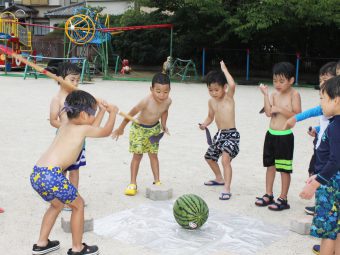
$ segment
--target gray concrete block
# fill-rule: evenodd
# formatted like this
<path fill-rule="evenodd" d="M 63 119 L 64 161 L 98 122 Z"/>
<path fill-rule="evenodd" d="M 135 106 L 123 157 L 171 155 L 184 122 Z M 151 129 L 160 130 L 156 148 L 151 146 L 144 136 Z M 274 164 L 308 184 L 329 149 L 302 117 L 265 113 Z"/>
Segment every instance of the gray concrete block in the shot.
<path fill-rule="evenodd" d="M 61 217 L 61 226 L 65 233 L 71 233 L 71 230 L 70 217 Z M 84 232 L 88 232 L 93 231 L 94 227 L 93 220 L 93 218 L 86 218 L 85 216 L 84 225 Z"/>
<path fill-rule="evenodd" d="M 304 235 L 309 235 L 313 217 L 309 216 L 305 216 L 300 218 L 292 219 L 290 222 L 290 230 L 299 234 Z"/>
<path fill-rule="evenodd" d="M 173 189 L 168 187 L 167 186 L 162 184 L 163 185 L 153 185 L 146 188 L 146 197 L 152 200 L 156 201 L 167 200 L 172 198 L 173 193 Z"/>

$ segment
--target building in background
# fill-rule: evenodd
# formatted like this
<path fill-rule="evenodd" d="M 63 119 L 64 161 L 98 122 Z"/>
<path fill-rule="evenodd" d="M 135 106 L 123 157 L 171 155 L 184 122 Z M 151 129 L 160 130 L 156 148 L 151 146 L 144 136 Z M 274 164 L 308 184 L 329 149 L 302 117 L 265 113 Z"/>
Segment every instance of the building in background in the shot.
<path fill-rule="evenodd" d="M 101 0 L 25 0 L 0 0 L 0 12 L 4 12 L 8 11 L 13 13 L 18 17 L 20 22 L 26 22 L 41 25 L 43 26 L 35 26 L 32 32 L 33 36 L 45 35 L 51 31 L 51 29 L 47 27 L 52 27 L 64 22 L 73 15 L 76 8 L 89 6 L 94 7 L 104 7 L 103 14 L 112 14 L 117 15 L 123 13 L 131 7 L 131 1 Z"/>

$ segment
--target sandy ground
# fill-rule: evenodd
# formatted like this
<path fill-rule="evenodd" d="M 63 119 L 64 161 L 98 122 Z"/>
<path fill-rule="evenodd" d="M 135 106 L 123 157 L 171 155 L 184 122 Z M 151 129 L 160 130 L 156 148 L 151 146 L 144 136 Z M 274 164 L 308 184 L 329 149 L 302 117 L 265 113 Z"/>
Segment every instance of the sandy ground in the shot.
<path fill-rule="evenodd" d="M 257 112 L 263 106 L 263 97 L 256 86 L 238 86 L 235 97 L 236 105 L 236 123 L 241 136 L 240 154 L 232 163 L 234 173 L 232 185 L 233 198 L 229 201 L 218 201 L 219 188 L 203 186 L 203 182 L 213 177 L 203 157 L 207 148 L 204 132 L 197 128 L 197 123 L 203 121 L 207 114 L 207 103 L 209 96 L 205 84 L 173 84 L 171 92 L 173 103 L 170 110 L 168 124 L 172 136 L 166 136 L 162 141 L 159 155 L 161 167 L 161 181 L 174 188 L 174 198 L 186 193 L 194 193 L 202 197 L 208 204 L 210 208 L 222 212 L 243 215 L 288 228 L 291 219 L 304 216 L 303 208 L 313 202 L 301 200 L 298 196 L 307 177 L 307 168 L 312 151 L 312 138 L 306 134 L 307 126 L 317 124 L 317 119 L 304 122 L 294 129 L 295 137 L 294 171 L 289 196 L 290 210 L 276 212 L 254 206 L 255 197 L 264 194 L 265 170 L 262 166 L 262 151 L 264 136 L 270 120 Z M 48 205 L 40 199 L 30 186 L 29 177 L 32 167 L 50 143 L 55 135 L 55 129 L 50 126 L 48 119 L 50 98 L 57 92 L 58 87 L 54 81 L 47 79 L 29 79 L 25 81 L 20 78 L 0 77 L 1 99 L 0 103 L 1 115 L 0 121 L 1 135 L 0 160 L 1 164 L 0 181 L 0 205 L 6 212 L 0 215 L 0 254 L 17 255 L 31 254 L 32 245 L 37 241 L 42 216 Z M 87 202 L 86 215 L 96 219 L 150 202 L 144 195 L 145 188 L 153 182 L 148 157 L 143 158 L 138 178 L 140 191 L 136 197 L 127 197 L 122 193 L 129 181 L 129 165 L 131 156 L 128 152 L 128 127 L 124 136 L 117 143 L 109 138 L 99 139 L 87 139 L 87 166 L 80 170 L 80 192 Z M 118 105 L 121 110 L 127 112 L 139 100 L 149 92 L 149 82 L 98 81 L 93 84 L 81 85 L 81 88 Z M 319 241 L 289 231 L 289 235 L 261 250 L 256 254 L 311 254 L 311 246 Z M 102 254 L 158 254 L 162 251 L 153 250 L 98 236 L 92 232 L 84 233 L 84 241 L 90 244 L 98 244 Z M 52 254 L 66 254 L 71 245 L 71 235 L 62 231 L 59 217 L 50 237 L 61 241 L 61 250 Z M 300 88 L 303 110 L 318 104 L 318 92 L 312 89 Z M 280 192 L 280 179 L 278 174 L 275 184 L 275 195 Z M 232 254 L 227 251 L 221 251 L 215 254 Z M 213 134 L 216 130 L 214 124 L 210 129 Z M 123 120 L 118 116 L 118 124 Z"/>

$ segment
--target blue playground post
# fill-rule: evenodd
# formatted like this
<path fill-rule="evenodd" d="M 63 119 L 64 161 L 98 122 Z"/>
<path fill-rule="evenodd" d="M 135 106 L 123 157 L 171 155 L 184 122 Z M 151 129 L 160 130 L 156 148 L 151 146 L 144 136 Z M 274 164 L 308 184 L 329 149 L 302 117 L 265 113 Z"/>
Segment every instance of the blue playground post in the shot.
<path fill-rule="evenodd" d="M 295 85 L 298 85 L 299 71 L 300 55 L 300 54 L 298 51 L 296 54 L 296 70 L 295 81 Z"/>
<path fill-rule="evenodd" d="M 249 48 L 245 51 L 247 52 L 246 67 L 246 79 L 248 82 L 249 78 L 249 72 L 250 58 L 250 52 Z"/>
<path fill-rule="evenodd" d="M 202 76 L 206 75 L 205 74 L 205 48 L 203 48 L 202 51 Z"/>

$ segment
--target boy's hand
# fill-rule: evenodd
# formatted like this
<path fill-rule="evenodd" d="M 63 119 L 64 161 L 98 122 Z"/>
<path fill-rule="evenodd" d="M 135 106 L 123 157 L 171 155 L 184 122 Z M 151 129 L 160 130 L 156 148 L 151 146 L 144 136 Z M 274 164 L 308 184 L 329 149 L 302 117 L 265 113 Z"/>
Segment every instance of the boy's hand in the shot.
<path fill-rule="evenodd" d="M 107 107 L 107 104 L 104 104 L 107 102 L 103 103 L 102 101 L 97 101 L 97 105 L 98 105 L 100 111 L 104 111 L 103 110 L 105 111 Z"/>
<path fill-rule="evenodd" d="M 118 140 L 119 136 L 123 135 L 124 134 L 124 130 L 123 129 L 119 129 L 119 128 L 115 130 L 114 130 L 111 135 L 112 139 L 116 139 L 116 141 Z"/>
<path fill-rule="evenodd" d="M 170 135 L 168 128 L 165 126 L 166 127 L 162 127 L 163 131 L 168 135 Z"/>
<path fill-rule="evenodd" d="M 259 86 L 260 89 L 263 95 L 268 95 L 268 86 L 261 83 Z"/>
<path fill-rule="evenodd" d="M 223 60 L 221 61 L 220 62 L 221 70 L 224 72 L 228 72 L 228 70 Z"/>
<path fill-rule="evenodd" d="M 314 137 L 318 136 L 317 135 L 317 133 L 315 128 L 311 127 L 310 126 L 307 133 L 311 136 Z"/>
<path fill-rule="evenodd" d="M 307 179 L 306 184 L 302 191 L 299 195 L 302 199 L 311 199 L 314 195 L 317 189 L 320 185 L 320 183 L 315 180 L 316 176 L 315 174 Z"/>
<path fill-rule="evenodd" d="M 198 123 L 200 124 L 198 124 L 200 129 L 202 130 L 206 130 L 205 129 L 207 126 L 204 124 Z"/>
<path fill-rule="evenodd" d="M 287 120 L 285 124 L 284 130 L 290 129 L 294 127 L 296 123 L 296 119 L 295 116 L 293 116 Z"/>
<path fill-rule="evenodd" d="M 109 113 L 113 112 L 113 113 L 117 114 L 117 113 L 119 110 L 117 106 L 110 104 L 108 104 L 106 109 Z"/>

